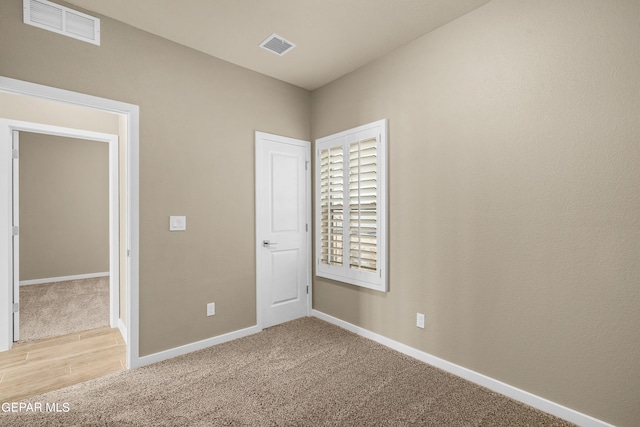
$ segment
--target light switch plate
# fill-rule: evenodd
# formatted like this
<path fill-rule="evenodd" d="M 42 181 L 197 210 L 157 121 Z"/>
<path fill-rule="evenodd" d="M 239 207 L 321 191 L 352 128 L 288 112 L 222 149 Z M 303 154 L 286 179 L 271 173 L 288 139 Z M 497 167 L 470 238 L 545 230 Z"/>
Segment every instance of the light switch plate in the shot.
<path fill-rule="evenodd" d="M 170 216 L 170 225 L 169 230 L 172 231 L 185 231 L 186 229 L 186 216 Z"/>
<path fill-rule="evenodd" d="M 417 313 L 416 320 L 416 326 L 424 329 L 425 325 L 425 315 L 422 313 Z"/>

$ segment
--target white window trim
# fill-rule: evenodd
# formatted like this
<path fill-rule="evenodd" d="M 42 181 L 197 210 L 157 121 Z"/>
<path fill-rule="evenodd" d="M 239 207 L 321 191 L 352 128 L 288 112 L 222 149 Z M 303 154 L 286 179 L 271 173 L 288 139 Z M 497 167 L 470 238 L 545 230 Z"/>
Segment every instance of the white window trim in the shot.
<path fill-rule="evenodd" d="M 322 277 L 367 288 L 384 292 L 388 292 L 388 265 L 387 212 L 388 208 L 387 199 L 387 159 L 388 133 L 387 118 L 315 140 L 315 219 L 316 276 Z M 355 141 L 375 137 L 377 138 L 377 177 L 378 181 L 377 202 L 378 209 L 377 214 L 377 255 L 376 272 L 368 272 L 349 268 L 347 238 L 343 238 L 347 252 L 343 259 L 348 260 L 342 265 L 329 265 L 321 262 L 321 247 L 322 243 L 321 234 L 321 208 L 320 151 L 324 149 L 338 145 L 342 146 L 345 160 L 349 158 L 349 145 Z M 343 221 L 344 227 L 344 236 L 348 236 L 349 213 L 347 208 L 348 200 L 345 204 Z M 347 189 L 344 194 L 349 194 Z"/>

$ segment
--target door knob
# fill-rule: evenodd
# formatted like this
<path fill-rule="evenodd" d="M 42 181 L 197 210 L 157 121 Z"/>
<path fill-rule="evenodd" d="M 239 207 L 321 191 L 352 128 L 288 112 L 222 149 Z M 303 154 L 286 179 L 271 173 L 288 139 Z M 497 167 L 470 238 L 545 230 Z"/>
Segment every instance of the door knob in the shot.
<path fill-rule="evenodd" d="M 278 245 L 277 244 L 276 242 L 271 242 L 268 240 L 263 240 L 263 247 L 268 248 L 274 245 Z"/>

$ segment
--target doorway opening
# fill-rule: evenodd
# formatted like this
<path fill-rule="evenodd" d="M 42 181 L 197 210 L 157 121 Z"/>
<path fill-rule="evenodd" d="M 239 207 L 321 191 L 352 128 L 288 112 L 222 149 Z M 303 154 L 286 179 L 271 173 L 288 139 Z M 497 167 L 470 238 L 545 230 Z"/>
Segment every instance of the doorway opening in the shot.
<path fill-rule="evenodd" d="M 139 106 L 3 77 L 0 77 L 0 94 L 18 95 L 33 100 L 47 102 L 53 101 L 62 107 L 77 108 L 83 116 L 96 112 L 106 112 L 119 116 L 119 133 L 121 142 L 126 141 L 116 158 L 120 173 L 124 173 L 127 181 L 121 181 L 120 194 L 123 209 L 114 216 L 123 223 L 119 234 L 121 245 L 117 249 L 117 255 L 111 257 L 110 263 L 119 262 L 122 287 L 119 291 L 120 297 L 115 306 L 121 307 L 115 321 L 126 344 L 126 368 L 134 368 L 142 365 L 139 355 L 139 322 L 138 307 L 139 291 L 138 287 L 139 275 L 139 152 L 138 148 L 139 134 Z M 0 237 L 6 243 L 0 244 L 0 259 L 10 260 L 10 263 L 0 263 L 0 351 L 11 349 L 13 342 L 13 270 L 13 212 L 8 209 L 0 212 L 0 223 L 7 225 L 7 233 Z M 13 132 L 33 129 L 28 126 L 22 129 L 18 119 L 6 119 L 12 115 L 0 114 L 0 170 L 0 198 L 7 201 L 12 201 L 13 185 L 12 167 L 13 159 Z M 29 121 L 44 126 L 56 126 L 45 124 L 51 122 L 51 112 L 42 115 L 42 111 L 35 111 L 37 118 Z M 43 132 L 66 135 L 59 129 L 50 129 Z M 74 120 L 73 116 L 67 115 L 60 120 Z M 109 272 L 116 271 L 110 266 Z M 13 108 L 6 110 L 13 112 Z"/>
<path fill-rule="evenodd" d="M 14 131 L 14 190 L 13 194 L 14 214 L 14 226 L 18 227 L 18 233 L 14 237 L 14 303 L 19 302 L 18 310 L 14 312 L 14 342 L 30 342 L 108 326 L 116 328 L 120 319 L 118 257 L 119 240 L 117 151 L 118 147 L 118 135 L 95 135 L 74 129 L 75 137 L 65 137 L 48 133 Z M 92 136 L 104 139 L 88 139 Z"/>
<path fill-rule="evenodd" d="M 13 320 L 9 362 L 2 364 L 4 382 L 0 385 L 0 397 L 4 400 L 16 400 L 123 369 L 125 364 L 126 345 L 105 334 L 110 330 L 117 331 L 120 310 L 119 303 L 119 261 L 118 136 L 72 128 L 3 119 L 0 127 L 6 127 L 11 136 L 11 189 L 10 194 L 12 239 L 11 260 Z M 72 273 L 92 265 L 96 260 L 83 260 L 83 255 L 93 252 L 91 248 L 98 248 L 98 258 L 104 258 L 96 264 L 107 268 L 106 324 L 91 325 L 92 302 L 101 302 L 100 285 L 97 292 Z M 107 240 L 106 254 L 101 254 L 100 245 L 83 238 L 95 231 Z M 96 205 L 102 212 L 81 216 L 81 211 L 92 211 L 86 205 L 93 205 L 91 198 L 104 202 Z M 38 296 L 38 291 L 46 292 L 41 298 L 31 299 L 25 308 L 21 300 L 24 287 L 26 296 Z M 107 207 L 107 234 L 100 233 L 100 219 Z M 22 274 L 34 276 L 30 286 L 21 280 Z M 84 176 L 74 176 L 73 170 L 85 165 Z M 107 160 L 107 168 L 91 163 L 91 156 L 100 163 Z M 74 197 L 84 184 L 87 188 L 77 201 Z M 97 221 L 86 220 L 83 216 L 97 217 Z M 80 150 L 81 156 L 74 159 L 73 152 Z M 24 254 L 28 262 L 21 268 Z M 64 247 L 74 236 L 76 241 Z M 85 354 L 92 354 L 92 359 L 86 360 Z M 41 372 L 37 377 L 28 373 Z M 93 168 L 93 172 L 95 184 L 91 186 Z M 74 192 L 73 183 L 79 183 Z M 78 286 L 83 283 L 84 293 Z M 23 310 L 27 316 L 21 320 Z M 27 238 L 22 238 L 21 228 Z M 48 199 L 50 203 L 41 204 Z"/>

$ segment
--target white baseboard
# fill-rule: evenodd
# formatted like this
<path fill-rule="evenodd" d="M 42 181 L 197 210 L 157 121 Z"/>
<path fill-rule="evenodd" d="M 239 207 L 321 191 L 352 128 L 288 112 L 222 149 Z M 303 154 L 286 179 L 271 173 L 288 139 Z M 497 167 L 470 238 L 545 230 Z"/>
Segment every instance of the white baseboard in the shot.
<path fill-rule="evenodd" d="M 324 313 L 316 310 L 312 310 L 312 315 L 320 319 L 350 331 L 414 358 L 499 393 L 550 414 L 584 427 L 615 427 L 610 424 L 543 398 L 484 375 L 401 343 Z"/>
<path fill-rule="evenodd" d="M 257 333 L 263 330 L 256 326 L 247 328 L 210 338 L 171 349 L 138 358 L 138 363 L 135 367 L 140 367 L 165 360 L 203 349 Z"/>
<path fill-rule="evenodd" d="M 100 273 L 94 273 L 77 275 L 38 279 L 21 281 L 19 282 L 20 286 L 40 284 L 56 282 L 75 280 L 87 279 L 101 277 L 109 276 L 111 274 L 108 272 L 102 272 Z"/>
<path fill-rule="evenodd" d="M 126 345 L 127 341 L 127 330 L 125 325 L 122 320 L 123 319 L 118 319 L 117 324 L 117 326 Z"/>

